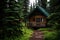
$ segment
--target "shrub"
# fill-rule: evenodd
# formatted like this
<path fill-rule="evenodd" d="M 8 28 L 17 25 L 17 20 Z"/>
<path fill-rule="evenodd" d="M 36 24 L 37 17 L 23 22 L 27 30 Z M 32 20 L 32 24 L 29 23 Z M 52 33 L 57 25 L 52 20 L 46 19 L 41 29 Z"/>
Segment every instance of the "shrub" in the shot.
<path fill-rule="evenodd" d="M 44 31 L 44 39 L 47 40 L 55 40 L 55 39 L 57 35 L 57 33 L 55 32 Z"/>

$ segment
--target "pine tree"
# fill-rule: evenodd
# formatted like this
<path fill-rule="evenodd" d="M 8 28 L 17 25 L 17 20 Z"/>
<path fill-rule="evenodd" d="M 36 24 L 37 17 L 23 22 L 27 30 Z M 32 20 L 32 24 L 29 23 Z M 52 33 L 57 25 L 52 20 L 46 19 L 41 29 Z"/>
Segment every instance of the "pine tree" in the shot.
<path fill-rule="evenodd" d="M 51 0 L 50 2 L 51 8 L 50 6 L 51 13 L 58 12 L 60 12 L 60 0 Z"/>
<path fill-rule="evenodd" d="M 1 18 L 0 23 L 1 21 L 0 25 L 1 23 L 0 28 L 0 34 L 1 34 L 0 38 L 5 39 L 3 38 L 13 36 L 11 37 L 16 36 L 17 36 L 21 34 L 23 32 L 20 30 L 22 26 L 20 24 L 20 19 L 22 18 L 23 12 L 22 13 L 23 9 L 22 11 L 23 5 L 23 1 L 21 0 L 16 1 L 14 0 L 0 0 L 1 3 L 0 4 L 1 8 L 0 6 L 0 13 L 1 11 L 0 20 Z"/>
<path fill-rule="evenodd" d="M 23 4 L 24 8 L 23 6 L 24 17 L 28 14 L 29 7 L 28 9 L 29 5 L 29 0 L 24 0 L 24 6 Z"/>
<path fill-rule="evenodd" d="M 33 9 L 37 6 L 35 5 L 37 4 L 33 3 Z"/>
<path fill-rule="evenodd" d="M 38 5 L 46 9 L 46 4 L 47 0 L 38 0 Z"/>
<path fill-rule="evenodd" d="M 30 13 L 33 9 L 32 3 L 30 7 Z"/>

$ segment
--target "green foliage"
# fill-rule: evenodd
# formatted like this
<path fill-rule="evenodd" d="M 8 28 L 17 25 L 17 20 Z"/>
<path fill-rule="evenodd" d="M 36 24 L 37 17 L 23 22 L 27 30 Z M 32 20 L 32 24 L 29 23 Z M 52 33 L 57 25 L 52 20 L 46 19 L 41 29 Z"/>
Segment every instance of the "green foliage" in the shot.
<path fill-rule="evenodd" d="M 44 40 L 55 40 L 55 39 L 57 35 L 57 33 L 53 31 L 49 32 L 51 31 L 44 31 Z"/>
<path fill-rule="evenodd" d="M 56 30 L 57 35 L 55 40 L 60 40 L 60 36 L 59 38 L 60 34 L 60 22 L 59 24 L 60 18 L 60 12 L 56 12 L 58 13 L 52 13 L 48 18 L 49 22 L 48 20 L 48 24 L 52 29 Z"/>
<path fill-rule="evenodd" d="M 53 30 L 53 28 L 40 28 L 39 30 L 43 32 L 44 34 L 44 40 L 56 40 L 57 38 L 58 33 L 57 32 L 56 30 Z"/>
<path fill-rule="evenodd" d="M 23 0 L 18 0 L 18 2 L 17 2 L 14 0 L 2 0 L 4 1 L 0 0 L 1 4 L 0 2 L 1 5 L 0 10 L 1 12 L 0 17 L 1 21 L 0 19 L 1 24 L 0 22 L 1 26 L 0 24 L 0 36 L 1 40 L 5 40 L 6 37 L 6 40 L 10 40 L 10 38 L 13 38 L 11 40 L 12 40 L 16 37 L 20 36 L 22 33 L 21 28 L 23 27 L 21 26 L 20 25 L 20 19 L 22 18 L 23 10 L 22 12 L 23 4 Z"/>
<path fill-rule="evenodd" d="M 29 0 L 24 0 L 23 5 L 24 6 L 23 9 L 23 15 L 25 18 L 27 14 L 28 16 L 29 10 Z"/>
<path fill-rule="evenodd" d="M 37 30 L 44 31 L 52 31 L 54 29 L 50 28 L 41 28 Z"/>
<path fill-rule="evenodd" d="M 21 40 L 29 40 L 29 39 L 31 36 L 33 32 L 32 30 L 25 27 L 23 29 L 22 27 L 22 32 L 23 34 L 20 39 Z"/>
<path fill-rule="evenodd" d="M 52 13 L 55 12 L 60 12 L 60 3 L 59 5 L 60 1 L 60 0 L 50 0 L 50 10 Z"/>
<path fill-rule="evenodd" d="M 1 5 L 0 10 L 1 14 L 0 15 L 0 20 L 1 18 L 0 23 L 1 21 L 0 25 L 1 23 L 0 28 L 0 36 L 1 40 L 20 40 L 21 36 L 21 34 L 23 34 L 25 31 L 22 33 L 21 27 L 22 28 L 23 27 L 20 21 L 22 17 L 23 18 L 24 18 L 23 15 L 24 17 L 23 13 L 24 3 L 25 0 L 16 0 L 18 1 L 14 0 L 0 0 L 0 7 Z M 26 37 L 27 35 L 28 34 L 29 36 L 29 33 L 27 33 L 26 32 Z M 27 4 L 26 8 L 28 6 Z M 26 0 L 26 1 L 27 1 L 28 0 Z M 27 30 L 28 30 L 28 29 L 27 28 Z"/>
<path fill-rule="evenodd" d="M 22 26 L 23 26 L 21 30 L 22 30 L 23 35 L 21 36 L 20 40 L 29 40 L 29 37 L 30 39 L 32 32 L 33 34 L 33 30 L 29 29 L 26 27 L 24 22 L 22 22 Z"/>
<path fill-rule="evenodd" d="M 60 27 L 60 22 L 59 24 L 60 18 L 60 13 L 59 15 L 60 12 L 56 13 L 52 13 L 48 18 L 48 25 L 52 26 L 53 28 L 58 29 L 57 27 L 59 27 L 60 29 L 59 25 Z"/>

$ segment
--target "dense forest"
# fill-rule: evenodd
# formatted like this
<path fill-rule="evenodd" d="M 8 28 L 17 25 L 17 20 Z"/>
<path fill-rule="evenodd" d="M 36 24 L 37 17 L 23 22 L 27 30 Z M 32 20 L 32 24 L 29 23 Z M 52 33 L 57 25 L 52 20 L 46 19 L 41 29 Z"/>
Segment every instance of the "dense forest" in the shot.
<path fill-rule="evenodd" d="M 47 0 L 38 0 L 38 2 L 36 1 L 35 3 L 31 4 L 31 6 L 29 6 L 29 3 L 30 3 L 29 0 L 0 0 L 0 40 L 29 40 L 29 37 L 33 31 L 32 29 L 28 29 L 26 25 L 26 21 L 25 20 L 28 20 L 25 18 L 38 5 L 44 8 L 45 9 L 49 12 L 49 17 L 47 19 L 48 20 L 47 26 L 48 26 L 48 28 L 46 28 L 46 30 L 53 30 L 54 31 L 54 33 L 51 33 L 52 35 L 50 36 L 49 32 L 48 32 L 48 36 L 47 37 L 45 36 L 46 37 L 45 40 L 60 40 L 60 23 L 59 22 L 60 21 L 60 3 L 59 2 L 60 2 L 60 0 L 51 0 L 48 3 Z M 41 30 L 45 30 L 45 29 L 42 28 Z M 57 34 L 55 35 L 55 34 Z M 51 36 L 53 36 L 51 37 Z M 49 5 L 49 6 L 48 5 Z M 48 29 L 49 28 L 49 29 Z M 46 35 L 46 34 L 45 34 Z M 53 38 L 52 38 L 53 37 Z M 24 39 L 23 38 L 24 38 Z"/>

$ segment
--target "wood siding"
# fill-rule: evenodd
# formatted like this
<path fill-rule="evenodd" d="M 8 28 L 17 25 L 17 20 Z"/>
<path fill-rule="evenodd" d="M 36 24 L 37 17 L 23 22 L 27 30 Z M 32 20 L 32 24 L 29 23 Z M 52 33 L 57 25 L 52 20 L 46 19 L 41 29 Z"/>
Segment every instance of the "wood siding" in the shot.
<path fill-rule="evenodd" d="M 47 17 L 41 14 L 37 11 L 36 11 L 32 14 L 36 14 L 29 17 L 29 23 L 28 21 L 27 26 L 36 27 L 45 27 L 47 22 L 46 18 Z M 37 17 L 38 18 L 43 18 L 43 23 L 42 21 L 38 22 L 36 22 Z"/>
<path fill-rule="evenodd" d="M 42 15 L 35 15 L 37 16 L 32 16 L 29 20 L 28 26 L 29 26 L 36 27 L 34 26 L 39 27 L 45 27 L 46 25 L 46 17 Z M 36 18 L 43 18 L 43 22 L 36 22 Z"/>

